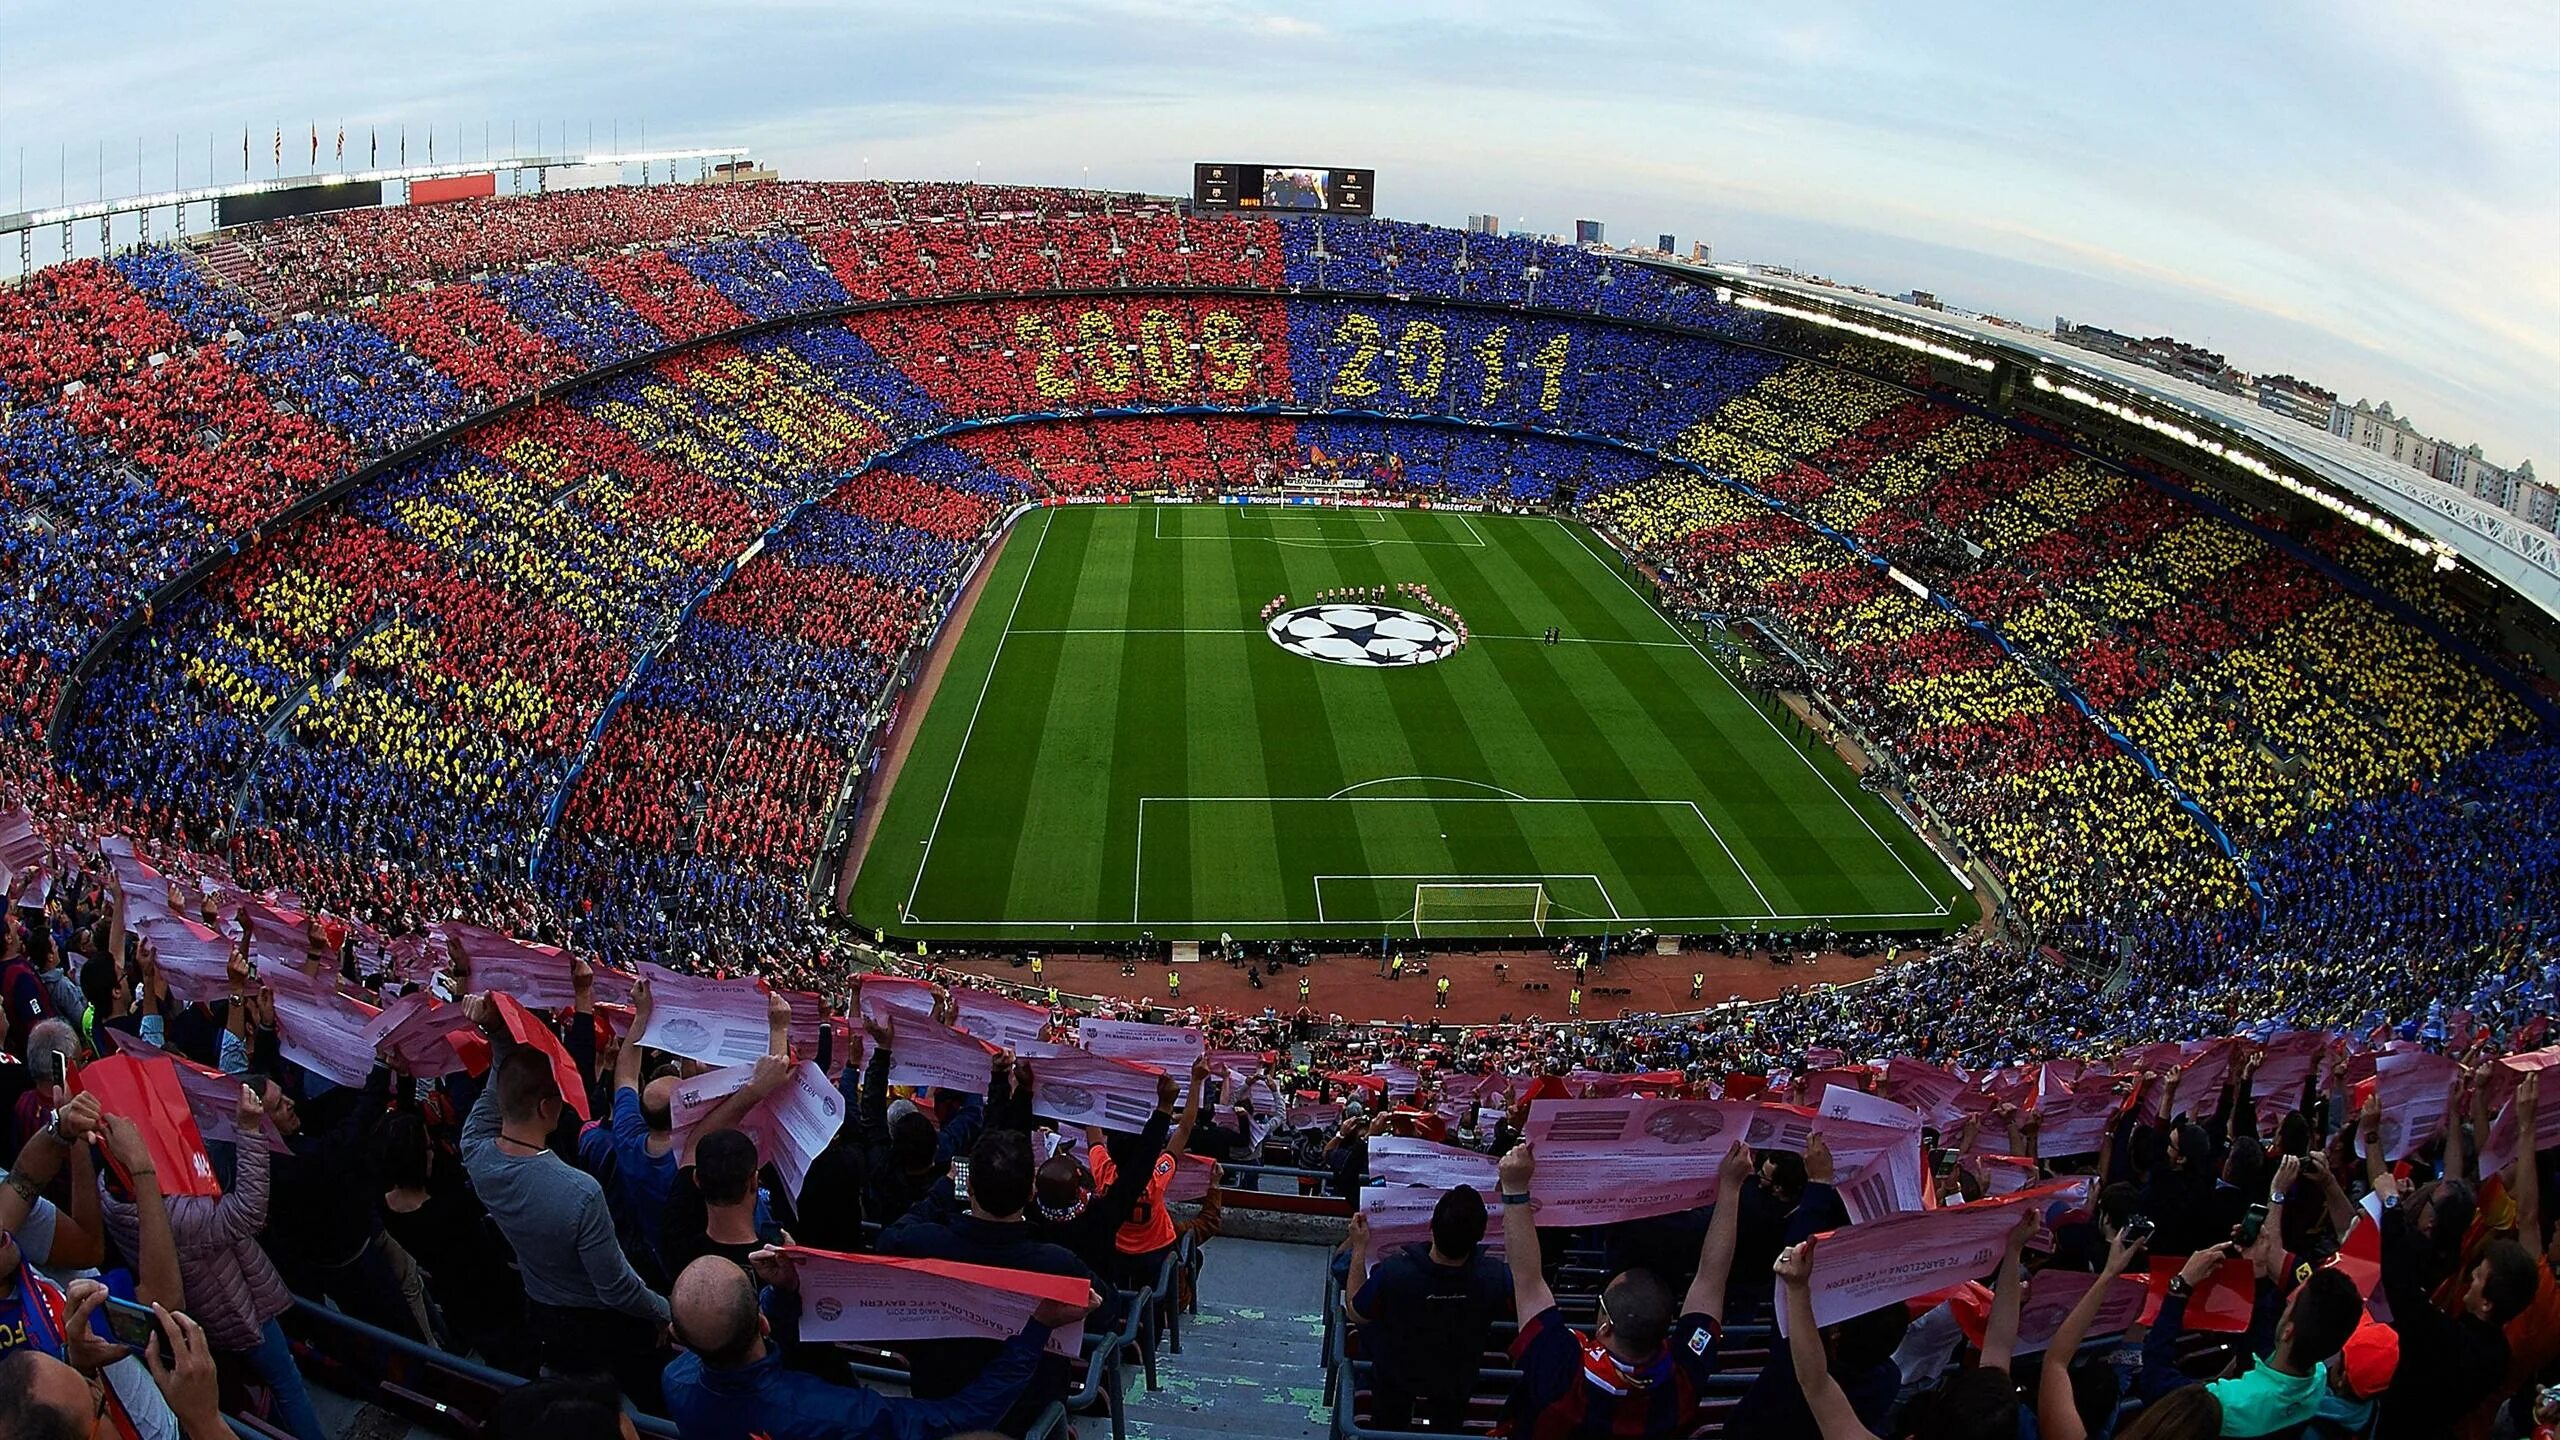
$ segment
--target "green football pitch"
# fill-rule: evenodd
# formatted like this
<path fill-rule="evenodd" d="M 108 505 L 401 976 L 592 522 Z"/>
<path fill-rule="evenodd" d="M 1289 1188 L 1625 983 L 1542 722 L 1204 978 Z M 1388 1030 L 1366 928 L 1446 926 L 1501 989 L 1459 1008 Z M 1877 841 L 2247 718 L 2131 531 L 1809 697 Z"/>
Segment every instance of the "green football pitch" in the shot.
<path fill-rule="evenodd" d="M 992 569 L 891 794 L 851 896 L 858 924 L 924 940 L 1272 937 L 1481 936 L 1656 930 L 1946 930 L 1973 918 L 1973 901 L 1922 841 L 1827 752 L 1798 746 L 1642 594 L 1615 554 L 1578 524 L 1545 517 L 1281 506 L 1143 504 L 1045 509 L 1021 517 Z M 1304 605 L 1343 587 L 1391 587 L 1417 583 L 1466 620 L 1471 643 L 1437 663 L 1376 667 L 1330 663 L 1282 648 L 1260 615 L 1276 596 Z"/>

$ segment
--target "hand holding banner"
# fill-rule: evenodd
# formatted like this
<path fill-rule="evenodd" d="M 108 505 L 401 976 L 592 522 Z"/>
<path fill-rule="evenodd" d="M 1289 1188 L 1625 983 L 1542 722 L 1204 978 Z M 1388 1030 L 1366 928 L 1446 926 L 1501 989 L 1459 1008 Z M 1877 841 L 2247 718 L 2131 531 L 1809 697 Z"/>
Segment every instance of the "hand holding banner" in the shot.
<path fill-rule="evenodd" d="M 2382 1105 L 2380 1141 L 2385 1159 L 2394 1162 L 2407 1158 L 2443 1131 L 2451 1107 L 2452 1089 L 2459 1067 L 2453 1058 L 2420 1049 L 2377 1056 L 2375 1086 Z M 2358 1149 L 2362 1148 L 2361 1128 L 2357 1129 Z"/>
<path fill-rule="evenodd" d="M 1035 1114 L 1069 1125 L 1095 1125 L 1126 1134 L 1142 1132 L 1156 1107 L 1160 1073 L 1067 1047 L 1040 1046 L 1021 1057 L 1031 1062 L 1034 1077 L 1033 1106 Z"/>
<path fill-rule="evenodd" d="M 91 1062 L 74 1073 L 74 1089 L 97 1096 L 102 1113 L 132 1121 L 147 1146 L 160 1190 L 164 1195 L 219 1198 L 223 1192 L 210 1162 L 190 1105 L 170 1057 L 146 1058 L 120 1055 Z M 242 1087 L 234 1083 L 228 1087 L 233 1106 L 239 1105 Z"/>
<path fill-rule="evenodd" d="M 928 982 L 881 974 L 861 976 L 859 1012 L 864 1020 L 887 1024 L 893 1015 L 902 1013 L 926 1020 L 937 1020 L 934 987 Z"/>
<path fill-rule="evenodd" d="M 1020 1050 L 1023 1046 L 1040 1044 L 1050 1012 L 1037 1006 L 1020 1003 L 984 990 L 962 989 L 953 992 L 957 1028 L 1002 1049 Z"/>
<path fill-rule="evenodd" d="M 334 991 L 299 992 L 288 987 L 275 987 L 271 993 L 280 1050 L 286 1059 L 341 1086 L 360 1087 L 366 1084 L 376 1065 L 374 1047 L 365 1037 L 378 1012 L 369 1004 Z"/>
<path fill-rule="evenodd" d="M 2086 1183 L 2069 1182 L 2022 1191 L 2013 1196 L 1956 1207 L 1898 1213 L 1814 1237 L 1809 1284 L 1816 1323 L 1826 1326 L 1879 1307 L 1987 1275 L 2001 1262 L 2022 1215 L 2039 1213 L 2045 1202 L 2086 1195 Z"/>
<path fill-rule="evenodd" d="M 468 989 L 473 992 L 509 994 L 533 1009 L 559 1009 L 576 1003 L 571 955 L 555 947 L 523 943 L 497 931 L 449 920 L 435 927 L 450 954 L 458 956 L 468 973 Z"/>
<path fill-rule="evenodd" d="M 103 1031 L 118 1047 L 120 1054 L 146 1061 L 164 1059 L 170 1062 L 203 1142 L 236 1144 L 241 1140 L 237 1114 L 239 1096 L 243 1086 L 240 1079 L 155 1047 L 132 1033 L 110 1028 Z M 275 1154 L 289 1153 L 289 1148 L 272 1118 L 261 1114 L 258 1124 L 264 1148 Z"/>
<path fill-rule="evenodd" d="M 1079 1032 L 1087 1052 L 1106 1058 L 1155 1067 L 1183 1081 L 1193 1063 L 1205 1050 L 1201 1031 L 1196 1028 L 1088 1018 L 1080 1022 Z"/>
<path fill-rule="evenodd" d="M 638 969 L 651 986 L 651 1017 L 646 1030 L 636 1039 L 639 1044 L 718 1066 L 748 1063 L 770 1051 L 767 993 L 761 981 L 750 978 L 717 980 L 683 974 L 643 961 Z"/>
<path fill-rule="evenodd" d="M 213 1002 L 230 996 L 229 965 L 238 947 L 225 936 L 182 915 L 172 914 L 143 923 L 137 933 L 153 947 L 153 958 L 172 997 L 183 1003 Z"/>
<path fill-rule="evenodd" d="M 792 1245 L 783 1251 L 794 1267 L 802 1304 L 801 1338 L 808 1341 L 851 1341 L 894 1346 L 897 1342 L 955 1338 L 1009 1339 L 1022 1333 L 1043 1301 L 1083 1306 L 1092 1296 L 1084 1279 L 946 1261 L 845 1254 Z M 1080 1353 L 1084 1323 L 1080 1320 L 1049 1333 L 1046 1351 L 1071 1358 Z"/>
<path fill-rule="evenodd" d="M 1497 1192 L 1497 1160 L 1491 1155 L 1421 1140 L 1383 1134 L 1370 1140 L 1368 1152 L 1370 1173 L 1387 1185 L 1420 1186 L 1442 1193 L 1459 1185 L 1471 1185 L 1488 1196 Z"/>
<path fill-rule="evenodd" d="M 892 1012 L 888 1083 L 911 1086 L 947 1088 L 971 1095 L 984 1095 L 992 1074 L 993 1048 L 977 1037 L 904 1012 Z"/>

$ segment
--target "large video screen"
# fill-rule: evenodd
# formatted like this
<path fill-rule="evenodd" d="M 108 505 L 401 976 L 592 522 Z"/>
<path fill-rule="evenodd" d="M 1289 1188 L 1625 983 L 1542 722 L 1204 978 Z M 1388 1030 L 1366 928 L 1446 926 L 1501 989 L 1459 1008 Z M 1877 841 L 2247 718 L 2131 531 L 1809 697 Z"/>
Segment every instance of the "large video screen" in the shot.
<path fill-rule="evenodd" d="M 379 180 L 302 186 L 242 196 L 225 197 L 217 201 L 216 225 L 225 227 L 283 218 L 355 208 L 380 206 L 383 188 Z"/>
<path fill-rule="evenodd" d="M 1367 215 L 1372 214 L 1374 170 L 1272 165 L 1235 165 L 1204 163 L 1195 165 L 1194 203 L 1200 207 L 1219 209 L 1258 209 Z"/>

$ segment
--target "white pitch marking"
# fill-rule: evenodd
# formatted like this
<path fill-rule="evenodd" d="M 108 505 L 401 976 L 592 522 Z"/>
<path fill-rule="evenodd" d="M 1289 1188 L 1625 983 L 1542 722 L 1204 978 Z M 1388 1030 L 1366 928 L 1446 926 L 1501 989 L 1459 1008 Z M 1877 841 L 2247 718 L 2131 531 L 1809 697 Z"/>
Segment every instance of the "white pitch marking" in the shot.
<path fill-rule="evenodd" d="M 981 692 L 975 704 L 925 843 L 925 848 L 903 909 L 907 923 L 914 923 L 913 905 L 929 861 L 939 828 L 974 734 L 975 723 L 981 714 L 1006 643 L 1012 632 L 1012 624 L 1034 573 L 1057 510 L 1044 511 L 1043 526 L 1034 548 L 987 669 Z"/>

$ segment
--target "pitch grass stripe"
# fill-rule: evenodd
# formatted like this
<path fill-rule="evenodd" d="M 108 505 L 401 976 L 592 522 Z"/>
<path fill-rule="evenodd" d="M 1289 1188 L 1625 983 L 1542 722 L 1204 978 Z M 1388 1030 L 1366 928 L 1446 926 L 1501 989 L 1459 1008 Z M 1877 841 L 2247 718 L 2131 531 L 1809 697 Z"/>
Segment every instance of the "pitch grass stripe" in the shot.
<path fill-rule="evenodd" d="M 1331 727 L 1318 723 L 1323 711 L 1318 671 L 1331 668 L 1306 662 L 1270 646 L 1249 646 L 1243 672 L 1257 720 L 1263 795 L 1327 794 L 1339 786 L 1346 770 Z M 1280 807 L 1330 812 L 1309 818 L 1271 816 L 1275 868 L 1269 872 L 1283 902 L 1269 913 L 1313 920 L 1313 875 L 1330 870 L 1366 871 L 1372 868 L 1348 807 Z M 1338 582 L 1330 554 L 1242 543 L 1230 548 L 1244 596 L 1289 595 L 1295 604 Z"/>
<path fill-rule="evenodd" d="M 1352 780 L 1418 773 L 1427 768 L 1416 759 L 1412 736 L 1402 724 L 1390 697 L 1416 670 L 1381 671 L 1316 664 L 1317 688 L 1343 760 L 1336 783 L 1281 793 L 1323 795 Z M 1450 830 L 1442 815 L 1423 822 L 1415 812 L 1425 807 L 1368 805 L 1344 807 L 1282 806 L 1278 824 L 1298 823 L 1301 811 L 1331 808 L 1344 810 L 1359 835 L 1364 855 L 1406 853 L 1424 834 L 1436 835 Z M 1328 586 L 1367 588 L 1386 585 L 1389 573 L 1381 549 L 1364 547 L 1327 556 Z M 1411 546 L 1395 546 L 1398 561 L 1409 573 L 1419 562 Z M 1384 511 L 1399 523 L 1411 519 L 1407 514 Z"/>
<path fill-rule="evenodd" d="M 1379 774 L 1419 774 L 1500 784 L 1500 777 L 1488 758 L 1470 716 L 1473 706 L 1460 698 L 1466 671 L 1445 661 L 1380 675 L 1384 691 L 1410 755 L 1409 768 L 1383 771 Z M 1438 834 L 1465 836 L 1465 844 L 1444 847 L 1442 866 L 1448 873 L 1518 874 L 1532 872 L 1540 860 L 1508 807 L 1482 807 L 1462 820 L 1436 804 L 1432 808 Z M 1354 583 L 1393 584 L 1419 582 L 1447 601 L 1452 581 L 1437 552 L 1408 550 L 1396 556 L 1371 551 L 1367 573 Z M 1453 517 L 1414 512 L 1406 517 L 1414 525 L 1447 529 Z M 1430 741 L 1428 751 L 1412 752 L 1412 742 L 1418 738 Z M 1481 686 L 1463 686 L 1473 700 Z"/>
<path fill-rule="evenodd" d="M 1181 794 L 1189 783 L 1188 754 L 1194 721 L 1184 704 L 1192 669 L 1233 663 L 1193 649 L 1192 637 L 1176 634 L 1137 636 L 1126 642 L 1129 661 L 1123 671 L 1109 812 L 1111 823 L 1097 845 L 1107 899 L 1096 914 L 1110 914 L 1109 886 L 1119 875 L 1136 876 L 1141 843 L 1139 800 L 1146 795 Z M 1134 628 L 1154 617 L 1185 614 L 1190 552 L 1204 547 L 1159 544 L 1134 525 L 1120 524 L 1134 542 L 1125 622 Z M 1192 876 L 1187 865 L 1171 872 L 1160 901 L 1175 916 L 1191 914 Z M 1166 822 L 1160 838 L 1178 855 L 1189 853 L 1188 814 L 1174 812 L 1150 818 Z"/>
<path fill-rule="evenodd" d="M 1733 724 L 1732 706 L 1749 702 L 1731 691 L 1718 696 L 1728 703 L 1709 708 L 1706 695 L 1727 688 L 1690 655 L 1676 664 L 1662 652 L 1608 646 L 1594 651 L 1589 659 L 1636 702 L 1647 723 L 1627 731 L 1621 745 L 1643 770 L 1685 769 L 1694 780 L 1698 802 L 1722 842 L 1776 912 L 1793 914 L 1864 908 L 1828 848 L 1805 829 L 1798 806 L 1772 787 L 1775 735 L 1753 735 Z M 1552 589 L 1572 588 L 1589 607 L 1608 606 L 1650 626 L 1660 624 L 1657 614 L 1612 578 L 1571 562 L 1578 543 L 1555 527 L 1529 526 L 1522 530 L 1551 560 L 1537 569 Z"/>
<path fill-rule="evenodd" d="M 1600 797 L 1675 798 L 1640 782 L 1615 737 L 1639 735 L 1653 724 L 1649 702 L 1605 682 L 1593 649 L 1541 648 L 1525 661 L 1505 651 L 1497 657 L 1514 693 L 1522 695 L 1536 717 L 1523 734 L 1547 748 L 1551 763 L 1565 774 L 1561 793 Z M 1629 914 L 1766 913 L 1770 908 L 1736 858 L 1691 814 L 1675 814 L 1665 807 L 1612 818 L 1604 828 L 1595 814 L 1589 822 L 1594 853 L 1610 854 L 1625 879 L 1611 890 L 1620 911 Z M 1524 593 L 1572 627 L 1601 625 L 1603 619 L 1589 599 L 1518 563 L 1515 548 L 1526 540 L 1515 528 L 1504 540 L 1500 582 L 1484 576 L 1478 583 L 1502 595 Z M 1537 679 L 1540 664 L 1551 678 Z"/>
<path fill-rule="evenodd" d="M 1670 780 L 1686 769 L 1678 746 L 1662 729 L 1661 696 L 1624 685 L 1611 667 L 1612 659 L 1593 647 L 1559 659 L 1560 665 L 1579 678 L 1577 689 L 1585 710 L 1611 718 L 1612 751 L 1630 772 Z M 1697 805 L 1696 813 L 1671 821 L 1673 832 L 1688 840 L 1701 877 L 1713 885 L 1718 896 L 1733 896 L 1728 909 L 1746 913 L 1752 907 L 1777 911 L 1749 861 L 1736 852 L 1724 826 L 1702 801 L 1714 800 L 1711 786 L 1671 786 L 1668 791 Z M 1522 530 L 1504 558 L 1518 568 L 1521 582 L 1537 585 L 1560 612 L 1624 634 L 1623 606 L 1584 583 L 1581 564 L 1561 571 L 1554 565 L 1518 566 L 1521 551 L 1536 554 L 1537 534 Z M 1692 907 L 1671 908 L 1657 901 L 1647 903 L 1648 913 L 1699 913 Z M 1668 695 L 1684 703 L 1692 697 L 1675 684 Z M 1724 877 L 1729 870 L 1749 896 L 1743 898 Z M 1631 885 L 1642 887 L 1641 870 L 1630 874 Z"/>
<path fill-rule="evenodd" d="M 1169 916 L 1287 915 L 1291 912 L 1281 888 L 1282 858 L 1274 830 L 1275 808 L 1259 806 L 1252 820 L 1219 833 L 1213 850 L 1201 850 L 1198 806 L 1149 806 L 1139 862 L 1149 874 L 1139 877 L 1149 896 L 1181 894 L 1185 909 L 1158 901 L 1154 913 Z M 1187 742 L 1180 785 L 1150 793 L 1162 795 L 1265 793 L 1265 743 L 1290 743 L 1287 737 L 1267 734 L 1257 722 L 1251 671 L 1265 650 L 1277 654 L 1256 625 L 1240 634 L 1201 633 L 1184 636 L 1186 662 L 1180 695 L 1182 728 L 1197 738 Z M 1238 545 L 1192 544 L 1155 547 L 1176 554 L 1183 566 L 1186 623 L 1203 630 L 1250 621 L 1278 591 L 1261 591 L 1237 573 Z M 1250 908 L 1227 898 L 1250 892 L 1255 897 Z"/>
<path fill-rule="evenodd" d="M 1005 623 L 996 628 L 994 641 L 987 648 L 977 699 L 953 748 L 949 769 L 940 771 L 946 779 L 929 827 L 919 842 L 919 853 L 911 856 L 901 852 L 896 863 L 900 870 L 912 863 L 912 876 L 900 913 L 914 914 L 932 852 L 950 805 L 952 791 L 957 787 L 961 763 L 965 758 L 994 681 L 994 669 L 1001 655 L 1013 615 L 1018 614 L 1037 568 L 1037 560 L 1048 539 L 1054 512 L 1043 515 L 1040 529 L 1028 552 L 1020 552 L 1012 541 L 1006 545 L 1006 558 L 1022 553 L 1021 568 Z M 892 835 L 885 818 L 880 835 L 875 835 L 875 855 L 881 835 Z M 888 919 L 885 906 L 877 914 Z"/>
<path fill-rule="evenodd" d="M 1666 695 L 1665 713 L 1656 719 L 1667 727 L 1688 724 L 1701 736 L 1709 733 L 1734 763 L 1724 765 L 1701 743 L 1674 745 L 1673 754 L 1697 776 L 1704 804 L 1730 843 L 1749 856 L 1765 890 L 1786 892 L 1784 913 L 1814 914 L 1930 908 L 1938 899 L 1894 865 L 1875 866 L 1878 835 L 1824 786 L 1820 772 L 1804 773 L 1807 758 L 1758 713 L 1750 700 L 1701 656 L 1676 657 L 1661 651 L 1622 650 L 1599 657 L 1637 692 Z M 1531 526 L 1556 561 L 1555 572 L 1612 599 L 1657 628 L 1669 623 L 1622 580 L 1571 564 L 1574 550 L 1605 565 L 1606 550 L 1595 551 L 1563 526 Z M 1853 857 L 1869 862 L 1852 868 L 1844 862 Z"/>
<path fill-rule="evenodd" d="M 1587 650 L 1566 654 L 1561 647 L 1503 647 L 1484 651 L 1513 690 L 1531 697 L 1538 722 L 1531 732 L 1567 780 L 1567 793 L 1590 797 L 1645 797 L 1649 793 L 1597 722 L 1590 685 L 1594 673 Z M 1610 889 L 1621 912 L 1663 914 L 1750 912 L 1767 908 L 1734 865 L 1736 885 L 1707 878 L 1710 864 L 1677 835 L 1657 807 L 1644 807 L 1623 828 L 1593 837 L 1627 879 L 1634 903 L 1615 885 Z M 1484 575 L 1475 552 L 1453 552 L 1441 558 L 1452 572 L 1465 571 L 1467 593 L 1480 595 L 1486 623 L 1508 631 L 1525 628 L 1504 591 Z M 1628 696 L 1613 719 L 1621 725 L 1642 725 L 1643 707 Z M 1702 881 L 1719 897 L 1713 906 L 1697 906 L 1687 892 Z M 1563 611 L 1560 593 L 1540 587 L 1544 603 Z M 1559 862 L 1546 868 L 1569 870 L 1588 868 Z"/>
<path fill-rule="evenodd" d="M 992 674 L 981 734 L 961 755 L 946 832 L 932 847 L 958 846 L 944 864 L 928 861 L 915 911 L 919 920 L 978 918 L 990 905 L 1004 902 L 1025 859 L 1038 853 L 1025 823 L 1034 803 L 1034 787 L 1025 771 L 1024 756 L 1037 767 L 1049 712 L 1068 701 L 1057 685 L 1062 637 L 1006 634 Z M 1051 518 L 1015 618 L 1033 620 L 1060 613 L 1073 599 L 1060 582 L 1078 575 L 1091 532 L 1077 511 L 1060 511 Z"/>
<path fill-rule="evenodd" d="M 1651 615 L 1655 626 L 1680 636 L 1738 705 L 1746 709 L 1777 750 L 1789 751 L 1808 782 L 1819 787 L 1843 815 L 1844 829 L 1832 850 L 1860 853 L 1860 847 L 1844 826 L 1855 826 L 1890 861 L 1910 890 L 1896 890 L 1890 877 L 1879 875 L 1874 882 L 1885 894 L 1923 896 L 1925 905 L 1887 904 L 1875 908 L 1886 910 L 1970 908 L 1970 902 L 1957 899 L 1951 892 L 1959 887 L 1922 878 L 1942 872 L 1936 853 L 1879 799 L 1861 790 L 1845 762 L 1821 747 L 1801 746 L 1781 730 L 1681 628 L 1646 602 L 1631 580 L 1615 569 L 1620 562 L 1612 550 L 1586 533 L 1589 527 L 1553 519 L 1546 528 L 1530 523 L 1529 529 L 1549 528 L 1593 561 L 1611 568 L 1626 596 Z M 1810 793 L 1799 809 L 1811 813 L 1827 809 Z M 1561 557 L 1569 553 L 1558 544 L 1553 551 Z"/>

